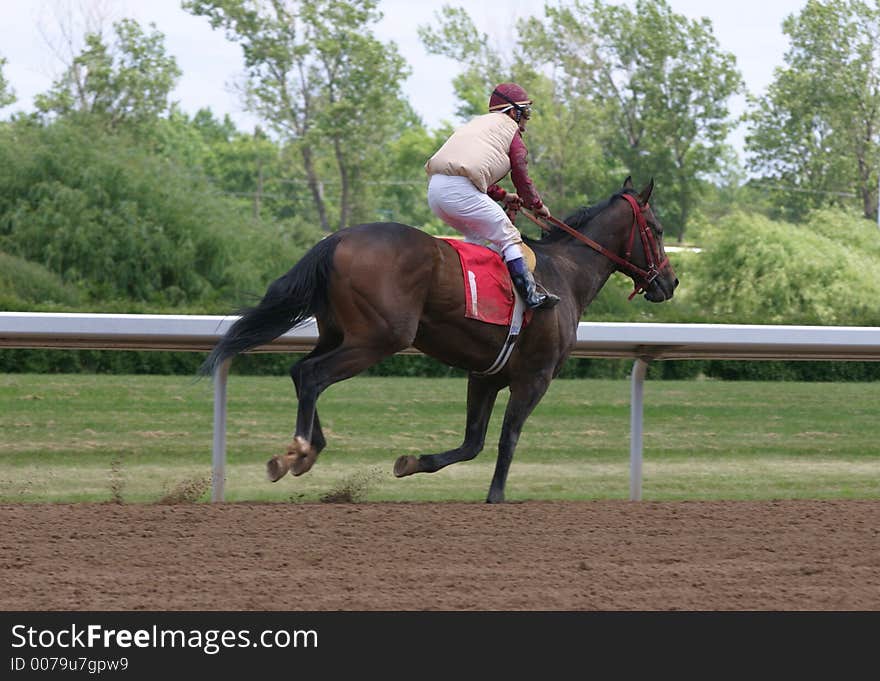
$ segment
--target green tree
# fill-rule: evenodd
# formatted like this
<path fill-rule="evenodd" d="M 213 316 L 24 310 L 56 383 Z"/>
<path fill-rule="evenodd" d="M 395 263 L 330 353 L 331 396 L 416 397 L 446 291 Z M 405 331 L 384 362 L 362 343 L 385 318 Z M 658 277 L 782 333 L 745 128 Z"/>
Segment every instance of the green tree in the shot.
<path fill-rule="evenodd" d="M 144 146 L 138 138 L 122 131 L 109 134 L 99 121 L 82 118 L 63 119 L 45 126 L 25 117 L 0 128 L 0 251 L 39 264 L 61 277 L 64 283 L 81 289 L 103 304 L 118 299 L 166 305 L 210 303 L 221 298 L 242 300 L 243 294 L 260 292 L 267 279 L 288 268 L 317 237 L 317 230 L 307 234 L 282 222 L 254 221 L 247 206 L 218 194 L 198 168 L 179 163 Z"/>
<path fill-rule="evenodd" d="M 583 78 L 585 68 L 589 69 L 578 49 L 571 49 L 574 44 L 593 44 L 581 25 L 572 24 L 558 25 L 554 8 L 546 7 L 547 20 L 533 18 L 522 20 L 518 26 L 520 42 L 517 52 L 517 69 L 529 83 L 536 102 L 534 117 L 536 124 L 530 135 L 535 141 L 536 174 L 549 196 L 569 209 L 602 200 L 620 187 L 621 182 L 631 171 L 619 158 L 608 152 L 605 141 L 612 135 L 604 106 L 593 97 Z M 538 73 L 550 73 L 550 78 Z"/>
<path fill-rule="evenodd" d="M 794 215 L 801 215 L 807 208 L 845 203 L 848 194 L 855 193 L 859 198 L 864 217 L 876 220 L 878 176 L 880 172 L 880 2 L 871 3 L 858 0 L 809 0 L 801 13 L 785 18 L 783 30 L 792 40 L 785 57 L 786 67 L 777 68 L 766 96 L 752 100 L 746 144 L 750 168 L 762 177 L 799 191 L 780 197 Z"/>
<path fill-rule="evenodd" d="M 373 186 L 375 192 L 370 198 L 376 210 L 376 218 L 380 220 L 401 222 L 421 227 L 433 233 L 455 234 L 451 228 L 444 229 L 445 224 L 434 216 L 428 207 L 426 199 L 427 180 L 424 169 L 425 162 L 441 145 L 451 131 L 445 127 L 433 133 L 421 125 L 411 125 L 403 129 L 400 135 L 389 141 L 382 156 L 376 160 L 381 163 L 379 174 L 382 180 Z"/>
<path fill-rule="evenodd" d="M 453 88 L 460 101 L 455 113 L 464 120 L 485 112 L 490 91 L 499 81 L 509 79 L 512 63 L 511 58 L 505 58 L 490 46 L 489 36 L 479 32 L 466 10 L 445 5 L 436 15 L 434 24 L 418 26 L 418 34 L 427 51 L 432 54 L 448 57 L 464 67 L 453 79 Z"/>
<path fill-rule="evenodd" d="M 831 213 L 820 214 L 804 229 L 794 229 L 791 223 L 771 220 L 754 213 L 735 212 L 720 221 L 688 274 L 689 280 L 699 281 L 692 289 L 694 300 L 710 319 L 727 323 L 789 323 L 836 325 L 877 325 L 880 321 L 876 300 L 880 297 L 880 248 L 876 238 L 876 225 L 853 214 Z"/>
<path fill-rule="evenodd" d="M 205 171 L 220 192 L 227 196 L 233 196 L 246 203 L 256 219 L 266 218 L 278 220 L 288 219 L 308 214 L 309 198 L 296 188 L 305 184 L 298 163 L 291 163 L 281 147 L 258 126 L 250 133 L 237 131 L 228 118 L 222 123 L 213 119 L 208 111 L 197 112 L 191 126 L 200 133 L 208 147 L 208 154 L 204 165 Z"/>
<path fill-rule="evenodd" d="M 124 19 L 113 25 L 116 40 L 113 46 L 105 44 L 98 33 L 90 33 L 85 36 L 85 49 L 79 54 L 47 93 L 38 96 L 35 101 L 38 111 L 48 116 L 67 116 L 73 114 L 86 114 L 102 120 L 111 130 L 124 126 L 151 121 L 171 110 L 170 94 L 181 73 L 174 58 L 165 53 L 164 36 L 151 25 L 153 31 L 147 35 L 136 21 Z"/>
<path fill-rule="evenodd" d="M 338 227 L 345 226 L 366 209 L 361 199 L 365 183 L 371 179 L 374 157 L 398 131 L 405 108 L 399 88 L 408 71 L 394 44 L 384 44 L 374 38 L 370 29 L 381 17 L 376 0 L 274 0 L 265 3 L 252 0 L 185 0 L 183 7 L 193 14 L 208 17 L 213 28 L 223 28 L 229 38 L 241 44 L 248 76 L 247 91 L 249 108 L 264 118 L 270 128 L 299 153 L 305 177 L 322 230 L 331 231 L 329 209 L 325 194 L 325 179 L 332 172 L 339 190 Z"/>
<path fill-rule="evenodd" d="M 637 177 L 656 176 L 664 200 L 662 210 L 667 228 L 682 241 L 702 180 L 722 169 L 721 161 L 726 157 L 726 139 L 733 124 L 728 108 L 728 99 L 743 87 L 734 56 L 721 50 L 708 19 L 690 20 L 673 12 L 665 0 L 638 0 L 633 10 L 626 6 L 576 0 L 567 6 L 547 7 L 546 36 L 551 39 L 556 65 L 580 90 L 602 107 L 606 149 Z"/>
<path fill-rule="evenodd" d="M 152 146 L 159 154 L 197 174 L 203 174 L 210 178 L 218 193 L 231 197 L 253 212 L 255 218 L 260 219 L 266 191 L 264 184 L 265 169 L 278 155 L 278 147 L 258 128 L 253 135 L 239 132 L 228 116 L 221 120 L 216 119 L 210 109 L 201 109 L 192 118 L 175 108 L 169 117 L 158 121 L 151 134 Z"/>
<path fill-rule="evenodd" d="M 7 62 L 6 58 L 0 57 L 0 109 L 11 104 L 15 101 L 15 96 L 3 73 L 3 68 Z"/>

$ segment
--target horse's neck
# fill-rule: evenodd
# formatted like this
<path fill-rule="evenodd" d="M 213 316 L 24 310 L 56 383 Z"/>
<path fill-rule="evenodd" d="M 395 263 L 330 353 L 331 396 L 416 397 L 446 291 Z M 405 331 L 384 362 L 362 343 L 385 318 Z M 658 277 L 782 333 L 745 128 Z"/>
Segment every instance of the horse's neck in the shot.
<path fill-rule="evenodd" d="M 551 256 L 562 276 L 570 288 L 572 297 L 576 301 L 581 314 L 597 296 L 617 267 L 610 259 L 586 244 L 572 238 L 555 244 Z M 600 224 L 596 229 L 586 230 L 585 234 L 604 247 L 616 253 L 621 247 L 622 239 L 604 234 Z"/>
<path fill-rule="evenodd" d="M 579 275 L 575 280 L 574 293 L 579 305 L 581 314 L 597 296 L 615 270 L 614 264 L 607 257 L 583 244 L 577 244 L 573 250 L 573 257 L 577 262 Z"/>

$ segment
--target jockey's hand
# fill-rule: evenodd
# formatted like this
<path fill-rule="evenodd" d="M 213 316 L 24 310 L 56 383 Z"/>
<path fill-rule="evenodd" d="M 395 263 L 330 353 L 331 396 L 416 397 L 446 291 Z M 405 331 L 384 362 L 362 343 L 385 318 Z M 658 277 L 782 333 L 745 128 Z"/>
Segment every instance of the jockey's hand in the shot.
<path fill-rule="evenodd" d="M 537 216 L 545 219 L 550 217 L 551 215 L 549 208 L 545 205 L 542 205 L 541 207 L 535 210 L 536 217 Z"/>
<path fill-rule="evenodd" d="M 504 205 L 505 210 L 510 211 L 515 211 L 520 209 L 522 205 L 522 202 L 518 194 L 512 192 L 508 192 L 502 200 Z"/>

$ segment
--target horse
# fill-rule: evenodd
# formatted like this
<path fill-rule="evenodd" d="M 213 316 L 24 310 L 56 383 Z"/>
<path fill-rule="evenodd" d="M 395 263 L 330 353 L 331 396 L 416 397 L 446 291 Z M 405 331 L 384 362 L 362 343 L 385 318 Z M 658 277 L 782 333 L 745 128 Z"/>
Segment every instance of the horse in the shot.
<path fill-rule="evenodd" d="M 628 176 L 621 189 L 605 201 L 579 210 L 551 228 L 539 239 L 523 238 L 535 255 L 535 280 L 562 298 L 553 309 L 536 309 L 502 371 L 486 374 L 507 339 L 507 328 L 466 317 L 461 265 L 457 253 L 448 243 L 411 226 L 392 222 L 365 223 L 345 228 L 321 239 L 285 274 L 269 284 L 257 306 L 245 308 L 203 362 L 200 372 L 211 376 L 220 364 L 237 354 L 269 342 L 314 316 L 320 337 L 312 350 L 289 369 L 298 401 L 295 434 L 286 451 L 267 461 L 267 478 L 276 482 L 289 471 L 296 477 L 310 470 L 326 443 L 315 404 L 328 386 L 356 375 L 385 358 L 411 346 L 443 363 L 468 371 L 465 434 L 461 446 L 440 453 L 400 456 L 392 466 L 395 477 L 435 472 L 451 464 L 473 459 L 481 452 L 498 391 L 510 388 L 499 441 L 496 464 L 486 502 L 504 502 L 507 476 L 523 426 L 572 351 L 581 315 L 616 270 L 634 280 L 633 296 L 641 292 L 649 302 L 670 300 L 679 282 L 664 250 L 662 227 L 648 202 L 654 188 L 654 178 L 638 193 Z"/>

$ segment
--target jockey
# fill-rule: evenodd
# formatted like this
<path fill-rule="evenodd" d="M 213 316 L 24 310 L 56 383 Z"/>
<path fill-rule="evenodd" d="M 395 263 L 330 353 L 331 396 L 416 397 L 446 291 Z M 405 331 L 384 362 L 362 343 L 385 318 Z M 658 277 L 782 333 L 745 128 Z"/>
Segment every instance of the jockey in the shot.
<path fill-rule="evenodd" d="M 499 203 L 514 209 L 523 203 L 541 217 L 550 217 L 550 212 L 542 202 L 527 172 L 527 150 L 521 137 L 531 113 L 531 101 L 523 88 L 514 83 L 502 83 L 495 88 L 489 100 L 489 113 L 474 118 L 459 128 L 428 161 L 424 167 L 429 177 L 428 202 L 430 209 L 447 224 L 464 234 L 467 241 L 487 245 L 502 254 L 516 288 L 529 308 L 551 308 L 559 302 L 558 296 L 537 290 L 534 279 L 526 264 L 522 248 L 522 236 Z M 507 192 L 497 184 L 509 171 L 516 193 Z"/>

